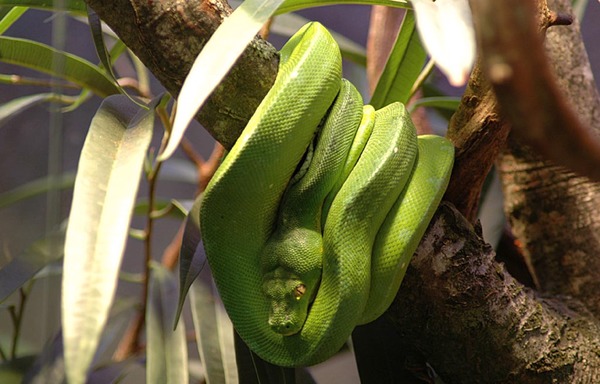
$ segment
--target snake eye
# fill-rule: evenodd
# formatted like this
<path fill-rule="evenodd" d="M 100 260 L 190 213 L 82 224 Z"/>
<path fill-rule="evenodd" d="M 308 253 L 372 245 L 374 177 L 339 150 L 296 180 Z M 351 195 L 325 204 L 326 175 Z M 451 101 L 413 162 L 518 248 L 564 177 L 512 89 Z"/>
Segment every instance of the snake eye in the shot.
<path fill-rule="evenodd" d="M 298 284 L 294 289 L 294 296 L 296 300 L 300 300 L 303 295 L 305 294 L 306 290 L 306 286 L 303 284 Z"/>

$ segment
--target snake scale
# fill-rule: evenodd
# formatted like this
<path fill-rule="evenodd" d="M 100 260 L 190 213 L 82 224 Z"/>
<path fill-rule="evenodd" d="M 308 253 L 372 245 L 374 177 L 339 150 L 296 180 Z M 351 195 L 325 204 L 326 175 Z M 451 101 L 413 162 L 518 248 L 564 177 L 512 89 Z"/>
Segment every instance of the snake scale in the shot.
<path fill-rule="evenodd" d="M 352 333 L 355 326 L 374 320 L 384 312 L 393 300 L 409 262 L 446 188 L 453 163 L 454 149 L 450 142 L 439 136 L 418 136 L 405 107 L 397 102 L 376 111 L 370 106 L 364 106 L 360 94 L 352 84 L 341 77 L 341 56 L 339 48 L 327 30 L 319 23 L 310 23 L 297 32 L 282 49 L 277 79 L 210 182 L 204 194 L 200 215 L 200 224 L 204 246 L 219 293 L 237 332 L 255 353 L 269 362 L 283 366 L 312 365 L 325 360 L 337 352 Z"/>

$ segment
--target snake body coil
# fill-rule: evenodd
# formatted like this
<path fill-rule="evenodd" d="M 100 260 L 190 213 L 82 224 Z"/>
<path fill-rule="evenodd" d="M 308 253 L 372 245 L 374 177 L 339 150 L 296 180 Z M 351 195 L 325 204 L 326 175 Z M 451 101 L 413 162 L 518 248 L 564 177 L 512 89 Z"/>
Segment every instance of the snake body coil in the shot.
<path fill-rule="evenodd" d="M 323 361 L 338 351 L 356 325 L 372 321 L 383 313 L 394 298 L 409 262 L 446 188 L 453 162 L 453 146 L 438 136 L 416 136 L 414 127 L 403 105 L 395 103 L 377 111 L 364 103 L 354 86 L 341 78 L 341 58 L 338 46 L 324 27 L 312 22 L 300 30 L 282 49 L 280 67 L 276 81 L 206 189 L 200 215 L 201 228 L 205 249 L 220 295 L 238 333 L 252 349 L 265 360 L 284 366 L 310 365 Z"/>

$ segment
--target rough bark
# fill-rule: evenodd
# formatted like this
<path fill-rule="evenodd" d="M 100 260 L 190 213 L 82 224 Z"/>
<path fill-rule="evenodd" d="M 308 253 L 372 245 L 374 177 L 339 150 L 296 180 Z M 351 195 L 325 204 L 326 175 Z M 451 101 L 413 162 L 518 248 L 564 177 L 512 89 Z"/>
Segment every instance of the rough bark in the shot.
<path fill-rule="evenodd" d="M 86 0 L 87 4 L 114 30 L 125 43 L 142 61 L 168 91 L 176 97 L 196 57 L 206 42 L 225 17 L 231 13 L 231 9 L 225 0 L 168 0 L 154 1 L 132 0 Z M 269 44 L 257 37 L 245 51 L 222 83 L 207 101 L 197 116 L 198 121 L 222 144 L 227 148 L 231 147 L 275 79 L 278 68 L 278 56 L 276 50 Z"/>
<path fill-rule="evenodd" d="M 570 295 L 583 301 L 596 315 L 600 315 L 600 260 L 597 256 L 600 240 L 597 235 L 600 230 L 600 185 L 546 161 L 515 138 L 511 138 L 507 151 L 503 154 L 499 163 L 503 181 L 505 198 L 505 209 L 514 233 L 522 246 L 530 271 L 539 289 L 548 293 Z M 578 24 L 576 20 L 571 26 L 559 26 L 550 28 L 547 33 L 546 44 L 548 54 L 551 59 L 558 84 L 563 94 L 570 102 L 580 120 L 598 133 L 600 129 L 600 102 L 585 49 L 582 42 Z M 554 11 L 572 13 L 569 0 L 549 0 L 548 5 Z"/>
<path fill-rule="evenodd" d="M 470 0 L 474 17 L 482 22 L 476 23 L 478 40 L 485 73 L 492 84 L 496 95 L 502 107 L 502 112 L 510 122 L 515 133 L 538 152 L 547 158 L 593 180 L 600 181 L 600 142 L 581 121 L 564 96 L 553 75 L 550 63 L 543 47 L 543 34 L 549 26 L 565 24 L 571 22 L 571 17 L 551 11 L 547 8 L 545 0 L 507 0 L 500 2 L 485 0 Z"/>
<path fill-rule="evenodd" d="M 518 283 L 494 260 L 492 251 L 475 233 L 468 221 L 447 205 L 443 205 L 436 215 L 413 261 L 397 298 L 389 314 L 406 341 L 407 348 L 420 350 L 448 383 L 487 382 L 491 383 L 600 382 L 599 326 L 585 308 L 573 302 L 541 298 Z M 192 1 L 86 0 L 142 60 L 170 92 L 176 95 L 196 54 L 229 10 L 220 0 Z M 455 192 L 451 200 L 460 204 L 460 195 L 468 192 L 469 196 L 460 211 L 472 218 L 481 183 L 494 158 L 493 152 L 506 134 L 487 86 L 476 74 L 470 87 L 471 93 L 464 96 L 460 114 L 453 121 L 458 156 L 452 183 Z M 227 80 L 201 112 L 199 119 L 225 146 L 231 145 L 246 121 L 271 84 L 277 69 L 277 57 L 272 48 L 257 39 L 246 52 Z"/>
<path fill-rule="evenodd" d="M 478 62 L 473 71 L 457 112 L 452 117 L 448 130 L 447 137 L 453 142 L 456 151 L 455 158 L 455 163 L 450 183 L 443 199 L 452 202 L 461 213 L 472 222 L 476 219 L 480 194 L 486 177 L 504 146 L 509 132 L 509 126 L 499 117 L 497 101 L 491 85 L 482 73 L 480 64 Z"/>
<path fill-rule="evenodd" d="M 542 298 L 523 286 L 508 274 L 501 265 L 495 262 L 492 248 L 484 242 L 465 219 L 450 205 L 443 204 L 438 210 L 410 265 L 396 300 L 388 312 L 407 348 L 415 348 L 424 354 L 445 383 L 600 383 L 600 324 L 581 304 L 573 301 Z"/>

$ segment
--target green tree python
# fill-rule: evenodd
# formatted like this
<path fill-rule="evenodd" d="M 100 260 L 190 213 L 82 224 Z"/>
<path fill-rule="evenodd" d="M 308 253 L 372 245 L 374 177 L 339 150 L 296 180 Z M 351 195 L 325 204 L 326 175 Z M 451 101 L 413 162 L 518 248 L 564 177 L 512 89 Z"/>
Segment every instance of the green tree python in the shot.
<path fill-rule="evenodd" d="M 275 82 L 210 182 L 204 194 L 200 215 L 200 224 L 205 250 L 220 295 L 237 332 L 255 353 L 269 362 L 283 366 L 312 365 L 326 360 L 341 348 L 356 326 L 376 319 L 388 308 L 396 294 L 409 262 L 435 211 L 446 188 L 453 164 L 454 148 L 445 138 L 431 135 L 418 137 L 405 107 L 397 102 L 376 111 L 370 106 L 365 106 L 357 89 L 341 77 L 341 55 L 338 46 L 326 29 L 318 23 L 310 23 L 295 34 L 281 50 L 279 71 Z"/>

